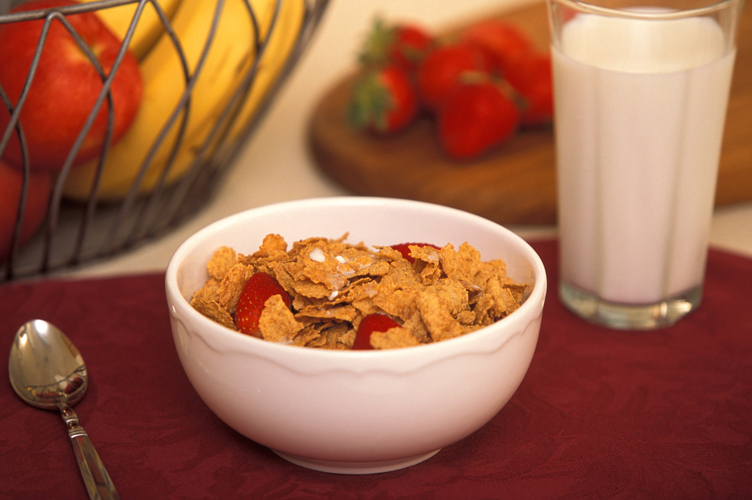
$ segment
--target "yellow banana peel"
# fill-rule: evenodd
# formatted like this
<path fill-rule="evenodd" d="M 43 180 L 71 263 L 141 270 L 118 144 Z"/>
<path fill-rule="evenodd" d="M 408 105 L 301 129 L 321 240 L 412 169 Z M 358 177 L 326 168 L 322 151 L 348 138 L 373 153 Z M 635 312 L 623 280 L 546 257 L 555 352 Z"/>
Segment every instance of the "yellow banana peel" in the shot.
<path fill-rule="evenodd" d="M 168 18 L 171 20 L 179 6 L 181 0 L 146 0 L 141 14 L 130 42 L 129 47 L 138 60 L 142 60 L 156 43 L 164 32 L 164 27 L 153 3 L 158 3 Z M 96 10 L 97 14 L 108 27 L 119 39 L 123 40 L 132 22 L 139 2 L 110 8 Z M 95 0 L 82 0 L 84 4 Z"/>
<path fill-rule="evenodd" d="M 225 0 L 210 49 L 191 92 L 187 92 L 186 75 L 172 40 L 168 35 L 163 36 L 142 62 L 142 76 L 144 80 L 144 95 L 139 112 L 125 136 L 112 146 L 106 159 L 98 188 L 97 199 L 115 201 L 125 198 L 135 179 L 140 178 L 138 192 L 143 194 L 152 191 L 158 183 L 166 165 L 169 169 L 164 184 L 170 184 L 184 175 L 237 86 L 255 59 L 255 34 L 253 24 L 244 0 Z M 182 0 L 172 24 L 183 48 L 189 74 L 193 75 L 210 31 L 216 8 L 222 0 Z M 81 201 L 89 198 L 96 177 L 98 159 L 72 168 L 65 182 L 64 195 L 68 198 Z M 262 32 L 272 22 L 275 0 L 251 0 Z M 181 111 L 169 130 L 164 127 L 178 108 L 183 95 L 190 95 L 190 105 Z M 165 135 L 159 146 L 153 146 L 160 134 Z M 172 159 L 174 146 L 181 139 L 180 146 Z M 181 125 L 185 125 L 182 138 L 180 132 Z"/>
<path fill-rule="evenodd" d="M 246 125 L 253 119 L 261 103 L 280 76 L 298 40 L 305 16 L 305 0 L 285 0 L 282 5 L 280 12 L 276 21 L 272 27 L 272 34 L 268 41 L 268 45 L 263 53 L 259 62 L 259 67 L 250 92 L 230 130 L 228 139 L 232 141 L 245 130 Z"/>

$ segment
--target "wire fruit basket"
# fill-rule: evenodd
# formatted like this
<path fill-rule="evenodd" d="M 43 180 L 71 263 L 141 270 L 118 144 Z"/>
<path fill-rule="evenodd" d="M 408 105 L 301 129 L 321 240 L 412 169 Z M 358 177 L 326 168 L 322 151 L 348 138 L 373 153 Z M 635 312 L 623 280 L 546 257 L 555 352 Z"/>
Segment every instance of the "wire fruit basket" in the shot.
<path fill-rule="evenodd" d="M 109 76 L 100 70 L 103 87 L 81 132 L 65 160 L 53 176 L 44 220 L 29 241 L 22 241 L 33 169 L 30 163 L 21 114 L 23 98 L 37 68 L 32 64 L 23 93 L 14 103 L 0 84 L 0 113 L 5 108 L 10 118 L 7 127 L 0 129 L 0 157 L 14 139 L 20 147 L 22 185 L 6 258 L 2 259 L 4 249 L 0 248 L 0 282 L 41 275 L 116 255 L 169 232 L 198 212 L 212 197 L 218 183 L 265 114 L 284 80 L 288 77 L 315 32 L 329 0 L 96 0 L 59 8 L 10 13 L 0 0 L 0 25 L 35 20 L 45 20 L 35 58 L 44 50 L 50 24 L 61 21 L 82 49 L 86 44 L 66 18 L 81 12 L 107 13 L 129 8 L 122 35 L 122 47 Z M 122 140 L 106 143 L 97 157 L 82 167 L 74 163 L 95 115 L 112 100 L 111 85 L 127 47 L 143 53 L 144 99 L 139 106 L 162 107 L 163 120 L 157 120 L 158 110 L 140 109 L 152 127 L 127 132 Z M 181 74 L 168 76 L 175 85 L 159 84 L 175 99 L 167 104 L 158 96 L 147 101 L 148 85 L 158 85 L 147 81 L 146 61 L 157 50 L 167 52 Z M 242 55 L 223 76 L 218 73 L 216 60 L 222 44 L 242 49 Z M 181 9 L 191 12 L 203 4 L 205 29 L 199 36 L 177 17 Z M 148 49 L 137 46 L 146 31 L 146 23 L 159 23 L 158 41 L 147 42 Z M 238 12 L 245 17 L 245 30 L 232 35 L 225 30 L 228 22 L 237 23 Z M 114 119 L 110 116 L 105 137 L 111 137 Z M 130 128 L 140 126 L 138 116 Z M 216 90 L 222 77 L 222 93 Z M 89 58 L 96 67 L 96 55 Z M 151 63 L 161 72 L 160 63 Z"/>

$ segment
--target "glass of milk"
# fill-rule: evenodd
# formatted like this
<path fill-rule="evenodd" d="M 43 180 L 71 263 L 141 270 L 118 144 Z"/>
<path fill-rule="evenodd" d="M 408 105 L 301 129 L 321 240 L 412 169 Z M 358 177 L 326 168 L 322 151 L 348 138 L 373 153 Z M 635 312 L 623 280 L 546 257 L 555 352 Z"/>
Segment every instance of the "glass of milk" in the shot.
<path fill-rule="evenodd" d="M 692 0 L 635 0 L 593 0 L 590 4 L 574 0 L 548 0 L 555 93 L 555 123 L 560 251 L 560 298 L 567 307 L 588 320 L 618 329 L 652 329 L 671 325 L 700 305 L 724 123 L 736 50 L 735 37 L 743 0 L 726 0 L 715 3 Z"/>

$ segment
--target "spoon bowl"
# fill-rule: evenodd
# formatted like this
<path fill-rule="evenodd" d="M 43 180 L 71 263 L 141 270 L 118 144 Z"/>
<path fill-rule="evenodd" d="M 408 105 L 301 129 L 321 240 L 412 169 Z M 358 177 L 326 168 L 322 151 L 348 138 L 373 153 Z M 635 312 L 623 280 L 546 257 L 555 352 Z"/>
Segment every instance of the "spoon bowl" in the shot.
<path fill-rule="evenodd" d="M 25 323 L 17 332 L 10 350 L 8 367 L 10 382 L 15 392 L 27 403 L 37 408 L 59 410 L 66 425 L 87 490 L 91 499 L 118 499 L 119 497 L 110 477 L 86 432 L 79 422 L 78 417 L 71 407 L 82 399 L 88 387 L 88 374 L 83 358 L 77 348 L 61 330 L 46 321 L 36 319 Z"/>
<path fill-rule="evenodd" d="M 74 405 L 82 399 L 88 387 L 88 377 L 84 360 L 76 347 L 65 334 L 52 324 L 42 320 L 32 320 L 20 328 L 11 347 L 9 363 L 9 377 L 14 391 L 30 405 L 44 409 L 58 409 L 60 404 Z"/>

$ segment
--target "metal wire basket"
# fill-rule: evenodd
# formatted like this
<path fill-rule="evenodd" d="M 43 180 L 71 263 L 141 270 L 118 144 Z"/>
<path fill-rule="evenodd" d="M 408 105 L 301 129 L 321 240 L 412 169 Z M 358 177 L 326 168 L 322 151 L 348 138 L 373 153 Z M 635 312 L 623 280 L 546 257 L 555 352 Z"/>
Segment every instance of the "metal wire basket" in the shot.
<path fill-rule="evenodd" d="M 145 194 L 139 192 L 139 184 L 149 164 L 145 160 L 126 195 L 117 202 L 104 203 L 99 200 L 95 181 L 86 200 L 70 201 L 63 194 L 63 188 L 81 141 L 77 141 L 54 183 L 45 220 L 41 228 L 29 242 L 21 247 L 20 239 L 31 172 L 28 160 L 28 151 L 24 150 L 23 184 L 9 256 L 0 266 L 0 282 L 31 277 L 109 257 L 133 248 L 174 229 L 198 211 L 210 200 L 218 182 L 230 166 L 242 147 L 264 116 L 282 83 L 289 75 L 315 31 L 326 8 L 328 0 L 304 0 L 304 12 L 301 28 L 282 70 L 247 123 L 236 123 L 241 108 L 254 86 L 263 55 L 277 25 L 280 9 L 285 0 L 275 0 L 273 16 L 267 37 L 262 40 L 255 29 L 255 60 L 237 81 L 227 105 L 221 111 L 183 176 L 171 184 L 166 180 L 173 158 L 169 159 L 159 180 L 151 191 Z M 71 14 L 99 10 L 127 4 L 138 4 L 123 43 L 127 45 L 138 24 L 145 5 L 151 4 L 162 22 L 166 36 L 171 36 L 185 67 L 180 43 L 158 0 L 102 0 L 58 9 L 54 12 L 36 11 L 8 14 L 8 5 L 0 13 L 0 24 L 18 22 L 31 19 L 60 20 Z M 190 112 L 192 85 L 202 68 L 199 63 L 193 74 L 185 73 L 186 88 L 165 129 L 175 126 Z M 25 148 L 22 128 L 11 120 L 6 129 L 0 131 L 0 156 L 4 152 L 12 136 L 18 137 L 21 148 Z M 99 72 L 105 85 L 90 116 L 96 116 L 98 109 L 109 99 L 105 75 Z M 15 106 L 0 86 L 0 101 L 12 115 Z M 244 0 L 253 26 L 258 27 L 258 20 L 250 1 Z M 217 7 L 210 30 L 215 32 L 223 0 L 216 0 Z M 97 171 L 99 177 L 109 148 L 105 146 Z M 227 133 L 236 125 L 242 126 L 240 135 Z M 165 136 L 155 136 L 153 145 L 156 149 Z M 204 45 L 204 54 L 213 41 L 210 35 Z M 184 136 L 178 136 L 174 150 L 179 149 Z M 82 44 L 80 36 L 69 29 L 74 37 Z"/>

